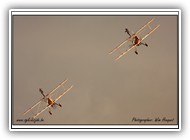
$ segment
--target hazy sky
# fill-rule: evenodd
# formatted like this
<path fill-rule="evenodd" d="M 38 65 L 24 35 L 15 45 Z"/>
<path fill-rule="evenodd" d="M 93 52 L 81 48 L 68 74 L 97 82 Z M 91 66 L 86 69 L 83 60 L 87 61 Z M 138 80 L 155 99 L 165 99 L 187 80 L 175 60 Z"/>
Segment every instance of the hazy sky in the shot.
<path fill-rule="evenodd" d="M 149 118 L 153 119 L 158 117 L 161 119 L 165 117 L 169 119 L 175 119 L 170 123 L 177 124 L 177 67 L 177 16 L 18 16 L 14 16 L 13 21 L 13 74 L 13 103 L 13 122 L 18 125 L 17 119 L 22 119 L 31 117 L 32 113 L 23 117 L 22 113 L 36 102 L 42 97 L 38 89 L 41 88 L 47 93 L 68 77 L 67 87 L 74 85 L 74 88 L 70 91 L 58 101 L 63 107 L 52 110 L 53 116 L 49 115 L 48 110 L 37 117 L 45 119 L 42 123 L 49 124 L 130 124 L 139 123 L 132 121 L 133 117 L 145 119 Z M 121 51 L 111 55 L 107 53 L 128 37 L 125 31 L 126 26 L 130 31 L 136 31 L 140 28 L 153 17 L 156 17 L 152 25 L 160 24 L 160 27 L 144 41 L 150 46 L 148 48 L 143 46 L 138 47 L 139 55 L 136 55 L 133 50 L 116 62 L 113 60 Z M 125 50 L 129 44 L 124 46 Z"/>

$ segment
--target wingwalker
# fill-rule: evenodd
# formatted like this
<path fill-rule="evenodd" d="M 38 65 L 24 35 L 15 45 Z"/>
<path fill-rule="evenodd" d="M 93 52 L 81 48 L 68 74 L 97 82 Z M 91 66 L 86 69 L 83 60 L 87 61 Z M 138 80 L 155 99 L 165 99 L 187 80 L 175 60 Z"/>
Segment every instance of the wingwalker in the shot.
<path fill-rule="evenodd" d="M 42 89 L 40 88 L 39 90 L 40 92 L 43 96 L 43 98 L 42 98 L 35 104 L 23 113 L 23 115 L 24 115 L 31 111 L 36 109 L 37 111 L 37 112 L 32 118 L 34 119 L 43 112 L 49 108 L 49 114 L 52 115 L 51 108 L 53 108 L 55 106 L 63 107 L 62 106 L 60 103 L 57 103 L 58 100 L 70 90 L 73 88 L 73 85 L 66 89 L 65 90 L 64 86 L 68 80 L 67 78 L 66 80 L 65 80 L 60 84 L 56 87 L 50 92 L 45 95 Z M 58 90 L 61 86 L 64 88 L 64 92 L 60 95 L 54 100 L 53 101 L 52 97 L 56 92 L 54 91 Z M 47 103 L 47 107 L 46 105 L 43 109 L 39 110 L 41 103 L 45 101 Z"/>
<path fill-rule="evenodd" d="M 144 45 L 147 47 L 148 47 L 148 44 L 147 43 L 143 43 L 142 41 L 155 31 L 160 25 L 158 25 L 154 28 L 152 29 L 150 25 L 150 23 L 155 19 L 152 19 L 141 28 L 136 32 L 132 34 L 131 34 L 127 28 L 126 27 L 125 32 L 130 36 L 115 48 L 111 51 L 108 53 L 111 54 L 117 50 L 122 46 L 129 41 L 129 42 L 133 43 L 131 44 L 133 45 L 128 48 L 117 57 L 116 58 L 115 60 L 117 61 L 118 60 L 128 52 L 134 48 L 135 48 L 135 52 L 138 56 L 137 47 L 137 46 Z M 149 32 L 148 33 L 143 36 L 145 37 L 140 38 L 140 35 L 143 34 L 145 28 L 148 28 L 149 30 Z"/>

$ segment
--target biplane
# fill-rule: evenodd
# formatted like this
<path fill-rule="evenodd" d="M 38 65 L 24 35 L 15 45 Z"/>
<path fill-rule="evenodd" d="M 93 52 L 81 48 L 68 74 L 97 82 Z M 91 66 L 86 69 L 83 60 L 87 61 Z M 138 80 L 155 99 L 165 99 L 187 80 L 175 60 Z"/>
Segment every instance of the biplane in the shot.
<path fill-rule="evenodd" d="M 128 42 L 132 43 L 131 44 L 131 46 L 124 51 L 117 57 L 116 58 L 115 60 L 118 60 L 127 53 L 134 48 L 135 48 L 135 52 L 138 56 L 137 47 L 138 46 L 143 45 L 147 47 L 148 47 L 148 44 L 147 43 L 143 43 L 144 39 L 146 38 L 156 30 L 160 25 L 157 25 L 157 26 L 153 28 L 149 25 L 153 22 L 154 18 L 153 18 L 137 31 L 136 32 L 131 34 L 129 30 L 126 28 L 125 27 L 125 31 L 129 36 L 129 37 L 116 47 L 111 51 L 108 53 L 111 54 L 116 51 L 121 47 Z M 141 37 L 146 28 L 148 28 L 149 31 L 142 37 Z"/>
<path fill-rule="evenodd" d="M 69 91 L 73 88 L 73 85 L 66 89 L 65 88 L 64 86 L 68 80 L 67 78 L 66 80 L 65 80 L 56 87 L 50 92 L 45 95 L 42 89 L 40 87 L 39 91 L 42 95 L 43 96 L 40 100 L 27 110 L 22 114 L 25 115 L 30 112 L 35 110 L 37 113 L 33 115 L 32 119 L 33 118 L 35 118 L 49 108 L 49 114 L 52 115 L 51 107 L 52 108 L 56 106 L 62 107 L 63 106 L 59 103 L 57 103 L 58 100 Z M 52 97 L 56 92 L 59 88 L 61 88 L 62 86 L 64 90 L 62 94 L 61 94 L 54 100 L 53 101 Z M 45 102 L 46 103 L 45 107 L 40 110 L 39 109 L 42 102 Z"/>

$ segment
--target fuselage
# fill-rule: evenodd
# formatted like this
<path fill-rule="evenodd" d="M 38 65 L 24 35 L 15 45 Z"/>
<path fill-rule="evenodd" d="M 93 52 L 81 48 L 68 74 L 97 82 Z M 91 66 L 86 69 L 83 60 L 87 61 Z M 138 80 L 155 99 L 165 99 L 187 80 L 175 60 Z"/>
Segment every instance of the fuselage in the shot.
<path fill-rule="evenodd" d="M 137 45 L 138 46 L 139 45 L 141 41 L 140 40 L 137 36 L 134 36 L 132 41 L 133 45 Z"/>
<path fill-rule="evenodd" d="M 48 98 L 48 105 L 51 105 L 53 108 L 53 105 L 56 103 L 50 98 Z"/>

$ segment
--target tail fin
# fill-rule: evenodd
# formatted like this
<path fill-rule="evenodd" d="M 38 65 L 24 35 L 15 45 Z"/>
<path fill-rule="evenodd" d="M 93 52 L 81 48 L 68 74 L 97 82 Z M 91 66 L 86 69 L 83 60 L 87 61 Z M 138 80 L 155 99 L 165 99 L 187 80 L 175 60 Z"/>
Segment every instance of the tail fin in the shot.
<path fill-rule="evenodd" d="M 45 96 L 42 89 L 40 87 L 39 89 L 40 92 L 43 96 L 44 98 Z"/>
<path fill-rule="evenodd" d="M 128 29 L 126 28 L 125 27 L 125 31 L 131 38 L 131 35 Z"/>

